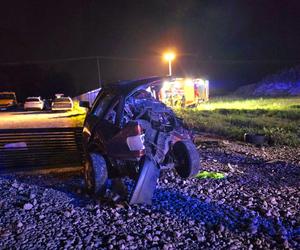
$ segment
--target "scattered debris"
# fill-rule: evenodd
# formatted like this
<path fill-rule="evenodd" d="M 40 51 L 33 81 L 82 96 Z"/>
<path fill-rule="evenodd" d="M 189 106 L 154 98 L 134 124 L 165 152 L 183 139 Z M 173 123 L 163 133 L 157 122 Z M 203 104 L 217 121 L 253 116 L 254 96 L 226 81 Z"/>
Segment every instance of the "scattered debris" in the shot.
<path fill-rule="evenodd" d="M 205 178 L 220 179 L 226 178 L 224 177 L 226 176 L 222 173 L 215 172 L 209 171 L 211 172 L 206 171 L 202 171 L 198 173 L 195 177 L 200 179 Z"/>
<path fill-rule="evenodd" d="M 23 209 L 26 210 L 31 210 L 33 207 L 34 206 L 30 203 L 26 203 L 25 205 L 24 203 Z"/>

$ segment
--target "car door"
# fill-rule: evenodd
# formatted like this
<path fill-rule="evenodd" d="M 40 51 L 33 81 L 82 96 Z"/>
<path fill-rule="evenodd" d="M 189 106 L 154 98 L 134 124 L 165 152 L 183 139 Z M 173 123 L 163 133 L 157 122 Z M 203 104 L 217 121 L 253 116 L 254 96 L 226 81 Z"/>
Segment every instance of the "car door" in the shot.
<path fill-rule="evenodd" d="M 83 132 L 83 136 L 84 144 L 88 144 L 92 136 L 92 133 L 97 123 L 101 119 L 106 106 L 108 106 L 110 101 L 113 97 L 108 95 L 110 94 L 104 92 L 100 92 L 92 106 L 91 110 L 87 113 L 84 124 Z"/>
<path fill-rule="evenodd" d="M 86 145 L 90 143 L 99 145 L 99 146 L 103 147 L 103 146 L 107 140 L 120 130 L 118 126 L 117 117 L 117 112 L 119 108 L 120 98 L 111 93 L 101 92 L 97 98 L 86 118 L 83 131 L 84 138 L 84 142 Z"/>
<path fill-rule="evenodd" d="M 143 131 L 141 127 L 137 121 L 124 121 L 124 109 L 126 97 L 123 96 L 118 99 L 118 103 L 116 106 L 115 102 L 111 107 L 111 111 L 115 107 L 115 114 L 111 115 L 110 111 L 109 109 L 100 124 L 99 122 L 99 126 L 104 133 L 102 137 L 105 138 L 104 144 L 106 154 L 111 157 L 116 159 L 127 160 L 139 158 L 145 154 L 144 137 Z M 113 123 L 113 125 L 109 125 L 109 122 Z"/>

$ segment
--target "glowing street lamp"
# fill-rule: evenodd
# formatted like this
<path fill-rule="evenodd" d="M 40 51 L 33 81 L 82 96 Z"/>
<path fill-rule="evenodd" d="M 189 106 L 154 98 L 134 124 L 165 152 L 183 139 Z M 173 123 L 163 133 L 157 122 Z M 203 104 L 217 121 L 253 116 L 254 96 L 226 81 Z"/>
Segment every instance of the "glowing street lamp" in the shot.
<path fill-rule="evenodd" d="M 171 64 L 173 60 L 174 60 L 176 56 L 175 53 L 171 52 L 166 52 L 163 56 L 166 61 L 168 61 L 169 67 L 169 76 L 173 75 L 172 74 L 172 66 Z"/>

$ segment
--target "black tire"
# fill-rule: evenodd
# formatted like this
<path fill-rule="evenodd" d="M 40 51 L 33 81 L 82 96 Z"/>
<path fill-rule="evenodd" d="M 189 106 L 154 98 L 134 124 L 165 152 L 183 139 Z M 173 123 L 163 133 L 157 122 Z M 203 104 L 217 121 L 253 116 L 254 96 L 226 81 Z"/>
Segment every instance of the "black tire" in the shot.
<path fill-rule="evenodd" d="M 179 176 L 183 178 L 187 178 L 191 177 L 195 175 L 199 172 L 200 168 L 200 161 L 199 154 L 195 146 L 192 142 L 193 141 L 179 141 L 174 144 L 173 148 L 173 152 L 175 159 L 175 168 Z"/>
<path fill-rule="evenodd" d="M 84 166 L 84 172 L 85 182 L 88 192 L 94 195 L 101 196 L 105 194 L 108 176 L 107 165 L 105 160 L 102 155 L 101 155 L 97 153 L 89 153 L 85 163 Z"/>
<path fill-rule="evenodd" d="M 268 144 L 268 140 L 267 136 L 266 136 L 262 134 L 251 134 L 245 133 L 244 136 L 244 140 L 245 142 L 253 144 L 257 146 L 262 146 Z"/>

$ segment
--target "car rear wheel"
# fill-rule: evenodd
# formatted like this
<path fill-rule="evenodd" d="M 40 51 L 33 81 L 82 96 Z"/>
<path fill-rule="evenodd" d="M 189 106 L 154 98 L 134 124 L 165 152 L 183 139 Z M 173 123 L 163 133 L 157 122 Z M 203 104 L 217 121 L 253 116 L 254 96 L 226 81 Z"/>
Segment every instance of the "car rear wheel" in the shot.
<path fill-rule="evenodd" d="M 184 178 L 188 178 L 193 176 L 197 174 L 199 172 L 200 168 L 200 161 L 199 154 L 194 144 L 190 141 L 179 141 L 174 144 L 173 148 L 173 152 L 175 159 L 175 168 L 180 177 Z"/>
<path fill-rule="evenodd" d="M 89 153 L 84 166 L 84 173 L 85 181 L 87 189 L 91 194 L 96 195 L 103 195 L 105 194 L 108 176 L 107 165 L 105 160 L 102 155 L 101 155 L 97 153 Z"/>

